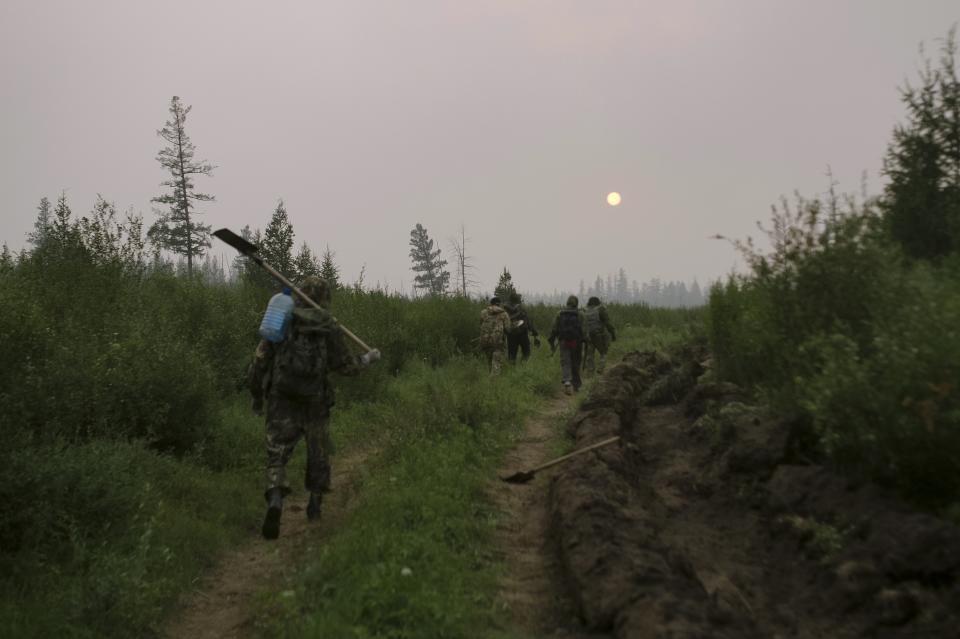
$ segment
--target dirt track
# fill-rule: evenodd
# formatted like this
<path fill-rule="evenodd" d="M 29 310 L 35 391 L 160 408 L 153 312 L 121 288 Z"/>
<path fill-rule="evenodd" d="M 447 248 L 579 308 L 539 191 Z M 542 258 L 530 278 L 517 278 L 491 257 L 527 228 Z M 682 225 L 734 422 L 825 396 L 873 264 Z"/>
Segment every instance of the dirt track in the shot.
<path fill-rule="evenodd" d="M 619 637 L 801 637 L 953 637 L 960 626 L 960 530 L 938 519 L 911 511 L 868 485 L 855 485 L 819 467 L 790 463 L 789 425 L 734 400 L 743 399 L 737 389 L 717 384 L 692 387 L 691 379 L 704 371 L 697 363 L 705 353 L 688 353 L 693 362 L 677 362 L 652 353 L 632 354 L 610 371 L 568 426 L 580 446 L 613 434 L 622 434 L 625 444 L 572 460 L 553 477 L 550 495 L 552 522 L 566 584 L 587 627 Z"/>
<path fill-rule="evenodd" d="M 358 481 L 362 476 L 363 461 L 373 454 L 367 450 L 357 450 L 333 458 L 332 492 L 325 497 L 320 521 L 313 523 L 306 520 L 306 495 L 299 491 L 285 501 L 280 537 L 277 541 L 265 541 L 259 535 L 259 520 L 252 529 L 249 544 L 224 556 L 215 569 L 206 576 L 194 591 L 187 594 L 179 610 L 170 617 L 162 635 L 171 639 L 237 639 L 252 636 L 254 629 L 254 596 L 266 587 L 282 583 L 284 575 L 298 563 L 294 559 L 313 544 L 321 543 L 329 534 L 340 526 L 354 506 Z"/>

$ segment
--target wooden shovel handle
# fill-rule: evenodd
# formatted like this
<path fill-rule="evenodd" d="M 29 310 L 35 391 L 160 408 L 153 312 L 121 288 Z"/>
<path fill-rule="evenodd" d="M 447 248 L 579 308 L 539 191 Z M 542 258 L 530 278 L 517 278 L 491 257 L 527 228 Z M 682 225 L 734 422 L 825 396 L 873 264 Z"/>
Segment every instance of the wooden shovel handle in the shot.
<path fill-rule="evenodd" d="M 317 310 L 326 311 L 321 306 L 304 293 L 289 280 L 267 263 L 261 260 L 258 263 L 273 276 L 299 296 L 302 300 Z M 344 334 L 367 352 L 374 350 L 370 347 L 357 336 L 334 318 L 331 318 L 337 323 Z M 255 256 L 254 259 L 260 259 Z"/>
<path fill-rule="evenodd" d="M 543 464 L 528 472 L 537 472 L 553 466 L 574 457 L 590 451 L 610 444 L 620 440 L 621 436 L 615 436 L 581 449 L 579 449 Z"/>

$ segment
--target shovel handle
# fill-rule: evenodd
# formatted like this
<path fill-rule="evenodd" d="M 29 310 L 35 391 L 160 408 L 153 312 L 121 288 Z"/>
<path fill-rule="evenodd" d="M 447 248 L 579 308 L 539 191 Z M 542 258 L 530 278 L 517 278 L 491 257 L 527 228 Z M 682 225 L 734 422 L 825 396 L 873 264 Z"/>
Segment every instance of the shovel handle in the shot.
<path fill-rule="evenodd" d="M 620 440 L 622 436 L 615 436 L 572 452 L 545 463 L 529 471 L 533 473 L 540 471 L 553 466 L 573 457 L 583 454 L 590 451 L 610 444 Z"/>
<path fill-rule="evenodd" d="M 301 298 L 305 302 L 317 310 L 326 311 L 322 307 L 308 296 L 284 276 L 258 256 L 252 255 L 247 256 L 255 260 L 276 279 L 289 288 Z M 332 319 L 336 322 L 345 335 L 362 348 L 366 352 L 370 352 L 374 350 L 351 331 L 341 324 L 333 317 Z"/>

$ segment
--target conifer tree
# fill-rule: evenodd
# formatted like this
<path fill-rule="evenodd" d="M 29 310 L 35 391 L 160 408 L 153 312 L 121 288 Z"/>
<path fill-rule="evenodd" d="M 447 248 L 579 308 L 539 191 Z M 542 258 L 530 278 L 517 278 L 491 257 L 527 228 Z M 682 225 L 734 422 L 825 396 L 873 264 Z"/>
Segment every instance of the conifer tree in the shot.
<path fill-rule="evenodd" d="M 342 285 L 339 267 L 334 262 L 335 253 L 333 253 L 328 244 L 323 254 L 320 266 L 320 276 L 328 282 L 333 290 L 342 289 Z"/>
<path fill-rule="evenodd" d="M 500 298 L 502 302 L 507 302 L 512 294 L 518 293 L 513 283 L 512 276 L 505 266 L 500 276 L 494 291 L 494 295 Z"/>
<path fill-rule="evenodd" d="M 883 199 L 884 217 L 889 232 L 903 247 L 907 254 L 915 258 L 935 259 L 960 250 L 960 82 L 956 70 L 956 40 L 954 27 L 949 33 L 941 52 L 939 67 L 933 68 L 928 59 L 920 75 L 920 87 L 907 84 L 902 91 L 902 99 L 907 109 L 907 122 L 896 127 L 884 164 L 884 171 L 889 178 Z"/>
<path fill-rule="evenodd" d="M 201 213 L 194 203 L 213 201 L 214 196 L 196 192 L 193 182 L 194 176 L 201 175 L 211 176 L 214 166 L 208 163 L 194 160 L 195 148 L 185 130 L 185 121 L 192 107 L 183 105 L 178 96 L 173 96 L 169 110 L 171 117 L 157 133 L 168 145 L 160 150 L 156 158 L 163 168 L 170 173 L 170 178 L 160 184 L 173 190 L 152 199 L 156 203 L 168 205 L 169 209 L 165 211 L 157 211 L 159 218 L 147 232 L 152 244 L 177 254 L 186 256 L 188 274 L 192 275 L 194 258 L 199 258 L 210 245 L 209 235 L 211 227 L 199 223 L 196 218 Z"/>
<path fill-rule="evenodd" d="M 13 257 L 6 242 L 4 242 L 0 251 L 0 273 L 8 272 L 13 269 L 14 263 Z"/>
<path fill-rule="evenodd" d="M 292 252 L 295 235 L 282 199 L 280 199 L 277 205 L 269 223 L 263 233 L 263 237 L 260 243 L 260 254 L 262 258 L 287 278 L 295 277 Z"/>
<path fill-rule="evenodd" d="M 36 221 L 34 223 L 34 231 L 28 234 L 28 242 L 38 249 L 47 238 L 52 221 L 52 216 L 51 203 L 47 197 L 42 197 L 37 208 L 38 212 Z"/>
<path fill-rule="evenodd" d="M 320 275 L 320 266 L 306 242 L 304 241 L 293 261 L 293 268 L 297 281 L 301 281 L 307 277 Z"/>
<path fill-rule="evenodd" d="M 449 283 L 450 273 L 443 268 L 447 265 L 447 261 L 440 258 L 441 250 L 438 248 L 434 250 L 434 241 L 428 237 L 427 230 L 418 222 L 410 234 L 410 250 L 409 254 L 413 263 L 411 268 L 416 274 L 414 280 L 414 289 L 423 291 L 430 295 L 435 296 L 445 294 Z"/>

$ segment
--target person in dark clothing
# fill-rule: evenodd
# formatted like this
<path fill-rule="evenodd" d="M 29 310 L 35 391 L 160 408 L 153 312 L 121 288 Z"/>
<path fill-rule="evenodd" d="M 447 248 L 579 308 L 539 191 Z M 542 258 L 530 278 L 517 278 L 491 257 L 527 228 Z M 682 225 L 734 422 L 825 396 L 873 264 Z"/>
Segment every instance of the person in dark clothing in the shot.
<path fill-rule="evenodd" d="M 509 315 L 511 327 L 507 334 L 508 359 L 512 363 L 516 363 L 518 351 L 522 352 L 522 361 L 526 361 L 529 357 L 531 352 L 530 335 L 534 336 L 534 344 L 539 348 L 540 344 L 539 335 L 522 304 L 520 295 L 512 292 L 509 297 L 509 302 L 504 307 Z"/>
<path fill-rule="evenodd" d="M 554 321 L 548 341 L 552 351 L 556 349 L 559 341 L 562 381 L 565 393 L 571 394 L 579 389 L 582 383 L 580 375 L 581 355 L 588 333 L 584 312 L 578 308 L 579 301 L 576 296 L 570 295 L 567 300 L 566 307 L 559 312 Z"/>

